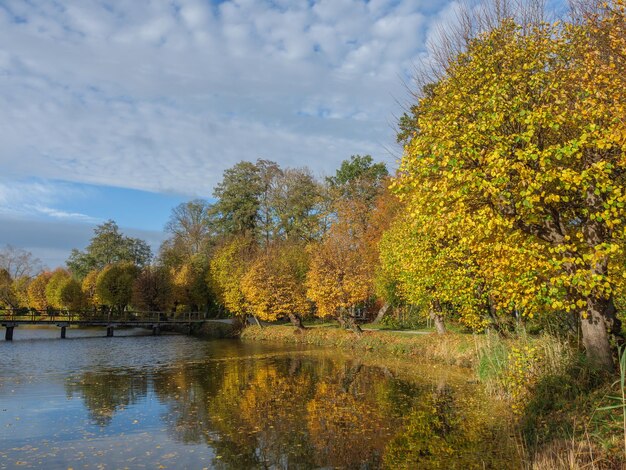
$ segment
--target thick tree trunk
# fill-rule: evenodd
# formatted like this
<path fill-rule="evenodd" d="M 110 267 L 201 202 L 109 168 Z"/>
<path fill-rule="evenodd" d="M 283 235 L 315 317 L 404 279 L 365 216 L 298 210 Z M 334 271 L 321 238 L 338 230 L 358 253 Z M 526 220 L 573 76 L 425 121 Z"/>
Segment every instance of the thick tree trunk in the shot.
<path fill-rule="evenodd" d="M 587 318 L 581 319 L 581 325 L 583 336 L 583 342 L 590 363 L 605 370 L 612 370 L 614 366 L 612 358 L 611 343 L 611 334 L 616 344 L 622 343 L 621 325 L 615 314 L 615 309 L 612 297 L 605 298 L 597 294 L 587 297 Z M 603 242 L 611 239 L 611 233 L 601 220 L 590 217 L 583 225 L 584 240 L 592 250 Z M 587 189 L 586 202 L 592 212 L 602 211 L 604 202 L 600 193 L 596 189 L 595 185 L 591 184 Z M 605 277 L 609 275 L 608 264 L 608 255 L 595 260 L 590 267 L 591 274 Z M 588 156 L 591 163 L 597 161 L 598 156 L 595 152 Z"/>
<path fill-rule="evenodd" d="M 337 318 L 342 328 L 351 330 L 352 331 L 359 335 L 363 333 L 362 329 L 360 327 L 356 321 L 355 316 L 345 308 L 341 308 L 338 318 Z"/>
<path fill-rule="evenodd" d="M 443 316 L 441 313 L 441 308 L 437 300 L 430 308 L 429 314 L 434 323 L 437 333 L 441 335 L 446 333 L 446 329 Z"/>
<path fill-rule="evenodd" d="M 300 315 L 292 313 L 290 313 L 289 316 L 290 320 L 295 328 L 298 333 L 306 328 L 303 323 Z"/>
<path fill-rule="evenodd" d="M 380 309 L 378 312 L 376 317 L 373 322 L 375 324 L 379 323 L 382 319 L 390 307 L 390 303 L 385 303 Z"/>
<path fill-rule="evenodd" d="M 581 318 L 581 326 L 583 338 L 583 342 L 590 364 L 597 368 L 610 371 L 614 368 L 614 364 L 612 354 L 610 337 L 613 333 L 615 341 L 621 339 L 620 328 L 620 321 L 616 317 L 612 299 L 599 299 L 596 297 L 591 297 L 587 299 L 587 318 Z"/>

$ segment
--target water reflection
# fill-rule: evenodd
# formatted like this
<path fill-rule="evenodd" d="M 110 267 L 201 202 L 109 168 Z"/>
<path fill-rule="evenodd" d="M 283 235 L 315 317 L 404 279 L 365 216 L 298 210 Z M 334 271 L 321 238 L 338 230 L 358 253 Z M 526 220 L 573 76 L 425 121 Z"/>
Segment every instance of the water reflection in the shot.
<path fill-rule="evenodd" d="M 124 409 L 130 405 L 136 404 L 139 400 L 147 395 L 148 387 L 148 381 L 145 374 L 118 370 L 104 370 L 97 372 L 86 372 L 81 375 L 79 381 L 71 379 L 66 382 L 66 392 L 69 399 L 74 398 L 76 394 L 83 400 L 91 421 L 100 426 L 109 425 L 115 412 Z"/>
<path fill-rule="evenodd" d="M 111 370 L 84 372 L 79 379 L 67 380 L 66 389 L 69 397 L 80 396 L 91 420 L 101 427 L 109 425 L 114 415 L 131 406 L 141 406 L 141 399 L 151 395 L 163 405 L 160 418 L 170 439 L 183 444 L 205 445 L 212 449 L 212 466 L 218 468 L 396 468 L 514 468 L 513 456 L 515 451 L 505 429 L 488 410 L 477 391 L 464 384 L 449 384 L 444 380 L 398 378 L 388 369 L 366 365 L 358 361 L 309 352 L 275 357 L 210 360 L 200 363 L 182 364 L 141 374 Z"/>

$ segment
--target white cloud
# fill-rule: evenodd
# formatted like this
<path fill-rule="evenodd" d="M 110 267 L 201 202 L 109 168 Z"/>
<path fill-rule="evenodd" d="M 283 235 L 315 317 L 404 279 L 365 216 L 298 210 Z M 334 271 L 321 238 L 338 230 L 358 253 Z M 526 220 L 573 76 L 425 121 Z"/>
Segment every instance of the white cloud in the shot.
<path fill-rule="evenodd" d="M 423 54 L 428 18 L 413 0 L 324 0 L 312 2 L 234 0 L 218 3 L 198 0 L 154 1 L 129 0 L 110 2 L 82 0 L 27 2 L 7 0 L 0 5 L 0 164 L 6 176 L 49 178 L 192 195 L 209 195 L 224 169 L 243 159 L 268 158 L 285 165 L 307 165 L 317 172 L 332 172 L 340 161 L 356 153 L 370 153 L 380 159 L 389 159 L 385 149 L 393 145 L 393 133 L 389 124 L 400 110 L 395 100 L 407 97 L 401 81 L 410 75 L 415 61 Z"/>
<path fill-rule="evenodd" d="M 0 180 L 0 216 L 28 216 L 32 217 L 43 216 L 61 220 L 73 220 L 87 222 L 95 222 L 98 220 L 81 213 L 64 211 L 53 206 L 74 198 L 87 196 L 88 190 L 58 182 L 12 182 Z"/>

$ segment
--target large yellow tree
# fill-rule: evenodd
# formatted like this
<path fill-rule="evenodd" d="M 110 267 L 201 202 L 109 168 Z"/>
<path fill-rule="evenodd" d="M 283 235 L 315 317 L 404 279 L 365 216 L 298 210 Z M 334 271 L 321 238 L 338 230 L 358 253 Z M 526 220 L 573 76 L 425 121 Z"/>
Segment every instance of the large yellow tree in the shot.
<path fill-rule="evenodd" d="M 619 272 L 609 270 L 611 259 L 622 251 L 624 231 L 626 227 L 624 169 L 626 150 L 626 94 L 625 19 L 623 1 L 617 0 L 596 15 L 573 25 L 519 25 L 507 19 L 494 29 L 477 37 L 448 67 L 434 86 L 422 97 L 416 107 L 417 126 L 409 140 L 395 186 L 411 214 L 445 218 L 449 234 L 464 234 L 461 242 L 480 254 L 488 244 L 531 243 L 538 258 L 547 258 L 555 270 L 542 286 L 552 309 L 579 313 L 581 317 L 584 344 L 591 361 L 600 367 L 612 368 L 610 335 L 619 336 L 620 325 L 615 315 L 613 292 Z M 533 260 L 524 268 L 530 273 L 538 267 Z M 506 263 L 493 263 L 494 269 L 502 268 Z"/>

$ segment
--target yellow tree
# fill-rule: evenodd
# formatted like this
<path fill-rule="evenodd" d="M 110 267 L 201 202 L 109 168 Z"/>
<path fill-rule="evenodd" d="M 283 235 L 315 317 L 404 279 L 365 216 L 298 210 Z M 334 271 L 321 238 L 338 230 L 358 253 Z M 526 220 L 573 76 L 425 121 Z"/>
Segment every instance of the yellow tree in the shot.
<path fill-rule="evenodd" d="M 477 265 L 465 249 L 456 241 L 443 238 L 428 230 L 431 226 L 416 226 L 410 221 L 399 218 L 384 235 L 380 244 L 381 269 L 383 276 L 397 282 L 399 294 L 407 303 L 421 307 L 432 319 L 439 334 L 445 333 L 445 319 L 452 316 L 457 317 L 465 325 L 475 330 L 482 330 L 486 324 L 484 314 L 485 299 L 482 293 L 485 281 L 481 276 Z"/>
<path fill-rule="evenodd" d="M 184 309 L 194 311 L 199 311 L 208 309 L 210 293 L 206 283 L 207 267 L 201 256 L 198 256 L 184 262 L 178 266 L 171 269 L 172 294 L 174 303 L 178 309 Z"/>
<path fill-rule="evenodd" d="M 311 260 L 306 282 L 308 298 L 316 303 L 316 315 L 323 317 L 335 317 L 343 327 L 349 328 L 360 334 L 361 330 L 355 320 L 355 310 L 358 304 L 367 301 L 373 294 L 374 286 L 372 274 L 376 267 L 370 263 L 371 255 L 365 237 L 366 223 L 360 223 L 363 219 L 355 209 L 355 205 L 351 204 L 339 211 L 339 216 L 321 243 L 311 245 Z"/>
<path fill-rule="evenodd" d="M 273 321 L 280 317 L 288 317 L 296 328 L 303 329 L 302 316 L 306 314 L 311 308 L 306 296 L 305 280 L 308 269 L 308 256 L 303 245 L 283 242 L 274 244 L 256 257 L 242 278 L 241 287 L 251 312 L 262 320 Z"/>
<path fill-rule="evenodd" d="M 65 281 L 71 277 L 70 273 L 66 270 L 58 267 L 52 274 L 46 286 L 45 292 L 48 305 L 54 309 L 60 309 L 64 308 L 62 304 L 60 293 L 61 293 L 61 287 Z"/>
<path fill-rule="evenodd" d="M 82 282 L 81 288 L 85 299 L 85 301 L 88 306 L 96 308 L 102 305 L 102 303 L 97 294 L 96 289 L 96 285 L 98 276 L 100 271 L 96 269 L 89 272 L 85 277 Z"/>
<path fill-rule="evenodd" d="M 45 271 L 36 276 L 29 285 L 27 291 L 29 307 L 40 311 L 47 310 L 49 305 L 46 296 L 46 286 L 53 273 Z"/>
<path fill-rule="evenodd" d="M 548 278 L 543 292 L 556 294 L 549 304 L 554 311 L 580 312 L 584 345 L 592 362 L 603 368 L 612 368 L 609 334 L 620 335 L 612 298 L 617 273 L 609 271 L 610 259 L 622 250 L 626 216 L 625 212 L 626 192 L 623 170 L 626 145 L 626 81 L 624 49 L 624 6 L 619 0 L 586 21 L 566 26 L 541 24 L 519 26 L 509 19 L 470 42 L 467 50 L 451 62 L 438 81 L 416 106 L 417 127 L 408 142 L 396 186 L 411 215 L 427 210 L 431 218 L 441 217 L 449 221 L 451 234 L 465 233 L 463 242 L 479 253 L 486 243 L 514 243 L 515 237 L 529 243 L 556 267 L 556 274 Z M 528 272 L 536 268 L 535 263 L 529 263 Z M 505 264 L 495 263 L 494 269 Z"/>
<path fill-rule="evenodd" d="M 13 291 L 15 295 L 17 302 L 18 306 L 23 307 L 27 307 L 29 303 L 28 300 L 28 286 L 32 280 L 31 276 L 23 275 L 13 279 L 12 285 L 13 283 Z"/>
<path fill-rule="evenodd" d="M 233 315 L 242 317 L 249 313 L 249 307 L 246 301 L 241 285 L 242 280 L 247 270 L 247 266 L 254 253 L 254 242 L 248 237 L 235 237 L 217 250 L 211 260 L 207 281 L 210 287 L 223 307 Z"/>

